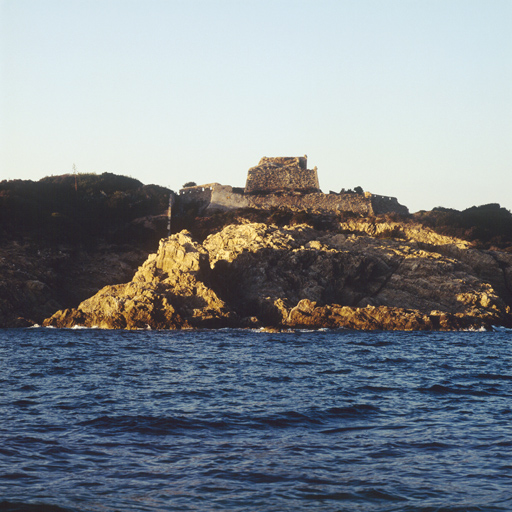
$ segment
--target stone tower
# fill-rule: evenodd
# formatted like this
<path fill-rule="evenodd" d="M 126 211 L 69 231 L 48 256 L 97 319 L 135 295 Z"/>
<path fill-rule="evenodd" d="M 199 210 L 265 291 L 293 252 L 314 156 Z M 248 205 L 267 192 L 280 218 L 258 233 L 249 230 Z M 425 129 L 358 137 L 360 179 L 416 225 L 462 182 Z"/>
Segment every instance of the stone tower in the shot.
<path fill-rule="evenodd" d="M 303 157 L 277 157 L 273 158 L 263 157 L 257 166 L 249 169 L 245 189 L 246 194 L 262 194 L 277 192 L 297 191 L 304 192 L 320 192 L 316 166 L 314 169 L 307 169 L 307 155 Z"/>

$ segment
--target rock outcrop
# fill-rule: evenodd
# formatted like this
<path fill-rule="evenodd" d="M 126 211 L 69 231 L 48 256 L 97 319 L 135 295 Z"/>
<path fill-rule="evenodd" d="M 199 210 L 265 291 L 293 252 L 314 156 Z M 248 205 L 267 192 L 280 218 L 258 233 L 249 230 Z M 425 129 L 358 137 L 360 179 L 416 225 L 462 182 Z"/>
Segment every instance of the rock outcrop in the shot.
<path fill-rule="evenodd" d="M 206 283 L 209 271 L 208 254 L 201 245 L 193 241 L 188 232 L 184 231 L 167 239 L 162 240 L 157 253 L 150 255 L 129 283 L 104 287 L 97 294 L 81 303 L 78 308 L 59 311 L 43 324 L 61 327 L 70 327 L 77 325 L 92 327 L 122 329 L 170 329 L 207 327 L 211 328 L 235 325 L 235 315 Z"/>
<path fill-rule="evenodd" d="M 113 328 L 184 328 L 236 326 L 284 328 L 333 328 L 426 330 L 477 329 L 500 325 L 511 326 L 512 282 L 512 255 L 504 252 L 475 250 L 461 240 L 440 236 L 425 228 L 383 223 L 378 225 L 357 220 L 340 225 L 338 232 L 318 231 L 306 225 L 278 227 L 259 223 L 231 225 L 210 236 L 201 244 L 193 240 L 189 233 L 182 232 L 161 241 L 158 252 L 150 256 L 139 269 L 130 283 L 106 287 L 73 310 L 60 311 L 45 321 L 45 325 L 64 327 L 79 325 Z"/>

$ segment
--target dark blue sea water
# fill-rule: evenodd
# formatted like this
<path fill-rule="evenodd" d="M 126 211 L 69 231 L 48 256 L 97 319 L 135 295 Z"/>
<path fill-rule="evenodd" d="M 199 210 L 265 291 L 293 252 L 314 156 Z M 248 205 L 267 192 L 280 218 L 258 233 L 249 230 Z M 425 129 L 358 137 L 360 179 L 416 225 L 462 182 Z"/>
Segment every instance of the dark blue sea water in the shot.
<path fill-rule="evenodd" d="M 28 329 L 0 331 L 0 510 L 41 512 L 60 511 L 299 511 L 512 511 L 512 333 L 371 333 L 343 331 L 272 333 L 233 330 L 172 332 Z"/>

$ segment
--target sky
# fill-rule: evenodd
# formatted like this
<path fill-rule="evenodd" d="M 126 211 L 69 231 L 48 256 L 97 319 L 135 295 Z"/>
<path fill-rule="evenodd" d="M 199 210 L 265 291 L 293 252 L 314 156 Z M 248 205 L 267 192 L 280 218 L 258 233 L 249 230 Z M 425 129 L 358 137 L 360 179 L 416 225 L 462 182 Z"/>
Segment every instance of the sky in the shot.
<path fill-rule="evenodd" d="M 262 156 L 308 156 L 308 168 L 317 166 L 321 190 L 328 192 L 361 186 L 365 191 L 395 197 L 412 212 L 440 206 L 459 209 L 496 202 L 512 210 L 512 0 L 20 0 L 0 0 L 0 179 L 35 179 L 67 173 L 117 173 L 177 190 L 187 181 L 244 186 L 248 168 L 255 166 Z"/>

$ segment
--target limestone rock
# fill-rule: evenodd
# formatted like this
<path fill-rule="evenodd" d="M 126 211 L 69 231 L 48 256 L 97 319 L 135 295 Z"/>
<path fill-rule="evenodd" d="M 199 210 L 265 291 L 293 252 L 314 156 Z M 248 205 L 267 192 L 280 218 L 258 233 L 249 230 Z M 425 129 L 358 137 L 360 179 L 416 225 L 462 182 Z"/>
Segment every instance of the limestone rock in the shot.
<path fill-rule="evenodd" d="M 296 307 L 291 310 L 285 325 L 296 328 L 341 328 L 371 330 L 402 330 L 406 331 L 419 330 L 450 330 L 491 328 L 493 323 L 491 318 L 470 317 L 465 315 L 457 315 L 433 311 L 429 314 L 424 314 L 417 310 L 413 310 L 383 306 L 376 307 L 370 306 L 363 308 L 356 308 L 345 306 L 318 306 L 313 302 L 304 299 L 298 303 Z"/>
<path fill-rule="evenodd" d="M 46 321 L 46 325 L 69 326 L 77 324 L 113 328 L 263 327 L 268 328 L 327 328 L 436 330 L 489 328 L 493 325 L 512 326 L 510 307 L 512 303 L 512 255 L 496 251 L 477 251 L 464 242 L 411 226 L 361 224 L 355 221 L 341 226 L 338 232 L 318 231 L 306 225 L 278 227 L 259 223 L 229 225 L 200 244 L 186 230 L 162 241 L 157 253 L 149 256 L 130 283 L 107 287 L 79 305 L 77 309 L 58 312 Z"/>
<path fill-rule="evenodd" d="M 81 303 L 76 309 L 60 311 L 45 321 L 43 325 L 50 325 L 58 327 L 70 327 L 74 325 L 81 325 L 89 327 L 133 329 L 169 329 L 199 327 L 217 327 L 233 324 L 236 317 L 232 312 L 202 280 L 202 267 L 208 267 L 207 252 L 184 231 L 167 239 L 161 240 L 158 252 L 149 256 L 145 263 L 141 266 L 130 283 L 105 287 L 92 297 Z"/>
<path fill-rule="evenodd" d="M 412 239 L 375 238 L 361 234 L 349 235 L 319 232 L 307 226 L 287 227 L 280 229 L 262 224 L 248 224 L 240 226 L 229 226 L 206 240 L 203 245 L 209 251 L 213 286 L 227 302 L 234 305 L 241 316 L 255 315 L 266 325 L 302 325 L 294 308 L 304 300 L 317 303 L 319 308 L 333 307 L 329 310 L 316 310 L 313 326 L 354 326 L 358 322 L 367 329 L 370 324 L 364 318 L 369 315 L 380 318 L 389 317 L 387 321 L 381 320 L 382 328 L 407 328 L 412 324 L 419 328 L 440 328 L 439 316 L 429 317 L 431 311 L 439 311 L 453 316 L 445 324 L 455 327 L 473 323 L 480 325 L 480 318 L 487 324 L 509 322 L 506 303 L 495 288 L 506 288 L 504 273 L 497 264 L 483 280 L 481 267 L 490 257 L 483 252 L 471 250 L 461 241 L 438 236 L 429 231 L 411 230 Z M 352 322 L 341 321 L 339 307 L 352 307 Z M 512 257 L 500 252 L 501 266 L 512 267 Z M 438 248 L 452 247 L 457 256 L 445 255 Z M 467 317 L 469 322 L 461 321 L 460 317 Z M 346 308 L 343 313 L 346 318 L 349 312 Z M 395 229 L 392 225 L 383 229 Z"/>

